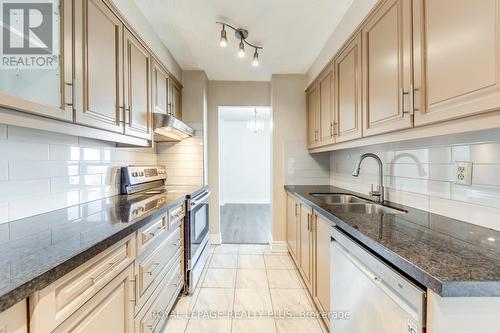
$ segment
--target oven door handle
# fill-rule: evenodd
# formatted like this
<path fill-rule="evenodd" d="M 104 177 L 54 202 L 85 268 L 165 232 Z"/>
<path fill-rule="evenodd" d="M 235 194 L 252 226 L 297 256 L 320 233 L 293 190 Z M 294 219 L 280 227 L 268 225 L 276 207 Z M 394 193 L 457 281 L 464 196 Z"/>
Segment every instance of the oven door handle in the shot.
<path fill-rule="evenodd" d="M 192 208 L 198 205 L 205 200 L 211 195 L 211 191 L 209 191 L 204 195 L 200 198 L 201 199 L 195 198 L 198 200 L 192 200 L 190 204 Z"/>

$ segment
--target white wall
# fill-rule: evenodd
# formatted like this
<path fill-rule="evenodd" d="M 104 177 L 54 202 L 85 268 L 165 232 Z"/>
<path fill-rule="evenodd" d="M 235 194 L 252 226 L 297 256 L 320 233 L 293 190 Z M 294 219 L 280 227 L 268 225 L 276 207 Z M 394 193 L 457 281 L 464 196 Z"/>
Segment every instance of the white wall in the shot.
<path fill-rule="evenodd" d="M 360 155 L 365 152 L 373 152 L 379 155 L 384 163 L 386 194 L 388 200 L 493 229 L 500 230 L 500 129 L 475 132 L 388 144 L 349 149 L 331 153 L 331 184 L 367 194 L 371 184 L 377 184 L 377 166 L 373 160 L 364 160 L 359 178 L 352 177 L 351 172 Z M 453 184 L 454 166 L 455 161 L 473 161 L 472 186 Z"/>
<path fill-rule="evenodd" d="M 379 0 L 353 0 L 349 8 L 336 28 L 329 38 L 313 63 L 310 67 L 306 74 L 306 86 L 312 83 L 316 77 L 321 71 L 332 59 L 349 37 L 356 29 L 363 20 Z"/>
<path fill-rule="evenodd" d="M 248 130 L 246 121 L 228 121 L 221 118 L 220 129 L 220 152 L 221 156 L 220 167 L 220 203 L 254 203 L 269 204 L 271 201 L 270 189 L 271 190 L 270 180 L 271 158 L 270 152 L 271 144 L 269 121 L 264 121 L 264 130 L 257 133 L 254 133 Z"/>

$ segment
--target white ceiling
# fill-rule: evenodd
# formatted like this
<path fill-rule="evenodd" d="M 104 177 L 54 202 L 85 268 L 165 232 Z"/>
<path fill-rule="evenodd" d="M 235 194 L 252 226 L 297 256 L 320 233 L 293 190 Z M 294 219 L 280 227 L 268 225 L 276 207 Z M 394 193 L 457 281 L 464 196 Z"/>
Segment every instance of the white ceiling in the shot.
<path fill-rule="evenodd" d="M 183 70 L 204 70 L 210 80 L 242 80 L 269 81 L 272 74 L 289 73 L 305 73 L 313 62 L 353 0 L 171 0 L 134 0 L 137 5 L 180 65 Z M 219 48 L 220 26 L 214 23 L 219 20 L 225 21 L 234 26 L 249 29 L 249 41 L 264 47 L 260 55 L 260 66 L 255 68 L 251 65 L 253 50 L 247 49 L 247 56 L 243 60 L 237 57 L 238 42 L 232 32 L 228 31 L 228 48 Z"/>
<path fill-rule="evenodd" d="M 219 107 L 219 115 L 220 119 L 227 121 L 245 121 L 250 119 L 254 119 L 255 115 L 254 112 L 257 111 L 257 118 L 265 121 L 271 119 L 270 111 L 269 107 Z"/>

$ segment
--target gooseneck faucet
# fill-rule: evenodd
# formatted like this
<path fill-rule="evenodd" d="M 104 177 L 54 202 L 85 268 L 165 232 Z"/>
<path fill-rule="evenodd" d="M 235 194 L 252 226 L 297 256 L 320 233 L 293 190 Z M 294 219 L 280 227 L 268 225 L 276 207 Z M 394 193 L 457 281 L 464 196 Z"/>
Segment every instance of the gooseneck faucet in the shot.
<path fill-rule="evenodd" d="M 364 153 L 357 162 L 352 174 L 353 177 L 358 177 L 360 172 L 361 164 L 364 159 L 369 157 L 373 158 L 378 162 L 379 170 L 379 186 L 377 191 L 373 191 L 373 183 L 372 185 L 372 189 L 369 194 L 370 196 L 378 198 L 379 203 L 383 203 L 384 201 L 384 197 L 383 174 L 383 165 L 381 160 L 376 154 L 370 153 Z"/>

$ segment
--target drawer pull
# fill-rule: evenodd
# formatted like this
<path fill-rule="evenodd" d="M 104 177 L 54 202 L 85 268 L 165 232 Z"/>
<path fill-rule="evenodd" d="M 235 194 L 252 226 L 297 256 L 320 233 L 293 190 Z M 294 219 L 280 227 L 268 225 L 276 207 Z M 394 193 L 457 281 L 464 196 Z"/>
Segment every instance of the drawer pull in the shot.
<path fill-rule="evenodd" d="M 133 299 L 129 301 L 134 303 L 134 306 L 136 306 L 137 300 L 137 275 L 134 275 L 134 279 L 130 280 L 131 283 L 133 283 L 133 291 L 134 299 Z"/>
<path fill-rule="evenodd" d="M 91 277 L 93 283 L 95 283 L 100 279 L 106 275 L 108 273 L 114 269 L 120 262 L 121 261 L 115 261 L 117 262 L 108 263 L 108 268 L 103 271 L 95 277 Z"/>
<path fill-rule="evenodd" d="M 154 268 L 149 271 L 147 271 L 147 274 L 151 276 L 152 274 L 153 276 L 153 272 L 157 269 L 160 264 L 161 263 L 153 263 L 152 265 L 153 267 Z"/>

